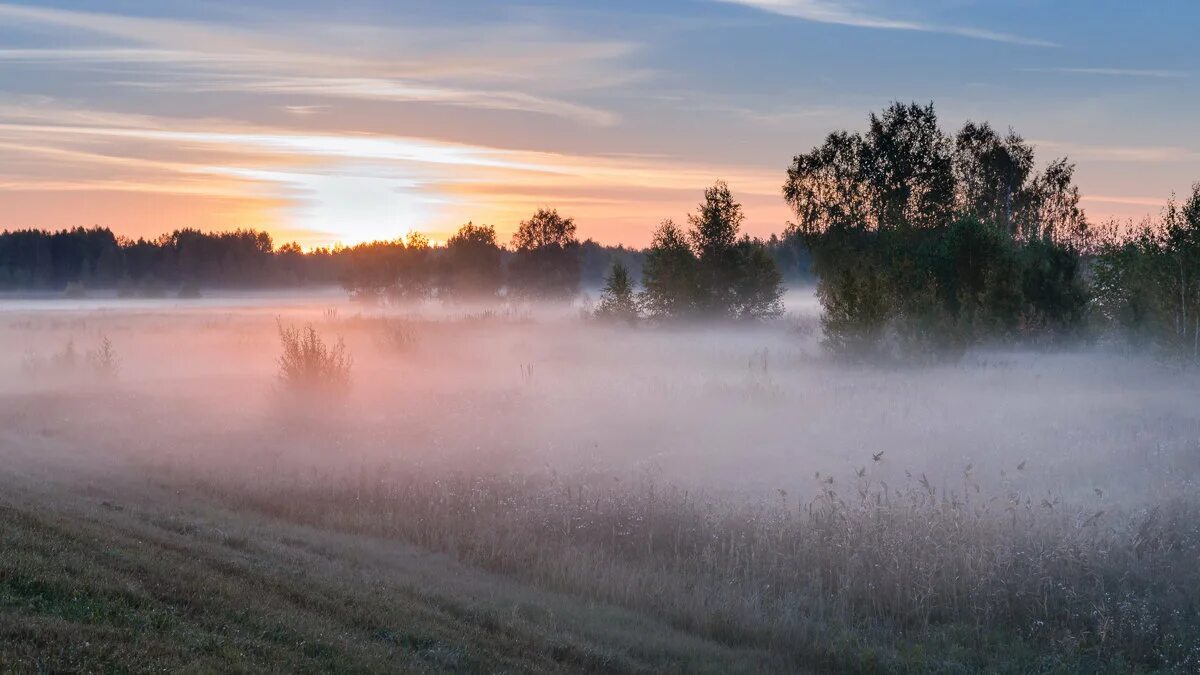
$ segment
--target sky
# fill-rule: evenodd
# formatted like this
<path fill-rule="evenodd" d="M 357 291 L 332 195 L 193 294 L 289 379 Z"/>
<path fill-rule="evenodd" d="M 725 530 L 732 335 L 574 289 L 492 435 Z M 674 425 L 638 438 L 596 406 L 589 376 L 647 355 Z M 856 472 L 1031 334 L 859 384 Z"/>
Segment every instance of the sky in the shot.
<path fill-rule="evenodd" d="M 503 240 L 538 207 L 553 207 L 576 219 L 581 237 L 642 247 L 663 218 L 683 221 L 715 179 L 724 179 L 746 208 L 746 232 L 761 236 L 782 230 L 790 217 L 780 192 L 790 158 L 817 145 L 834 129 L 862 130 L 868 114 L 896 101 L 933 102 L 948 132 L 970 119 L 1014 129 L 1037 147 L 1039 164 L 1064 155 L 1073 161 L 1091 220 L 1142 218 L 1200 179 L 1200 51 L 1194 43 L 1200 4 L 1194 0 L 694 0 L 498 1 L 133 0 L 26 2 L 0 1 L 0 228 L 106 226 L 124 236 L 151 236 L 185 226 L 211 230 L 253 227 L 307 247 L 394 238 L 416 229 L 440 242 L 466 221 L 495 225 Z"/>

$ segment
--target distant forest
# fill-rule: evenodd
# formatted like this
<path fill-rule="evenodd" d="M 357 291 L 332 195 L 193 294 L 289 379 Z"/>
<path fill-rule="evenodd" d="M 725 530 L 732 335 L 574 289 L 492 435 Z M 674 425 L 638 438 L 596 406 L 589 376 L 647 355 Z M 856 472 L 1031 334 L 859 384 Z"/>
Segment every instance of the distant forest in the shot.
<path fill-rule="evenodd" d="M 119 237 L 105 226 L 51 231 L 33 229 L 0 231 L 0 291 L 63 292 L 76 295 L 94 290 L 118 291 L 124 297 L 156 297 L 214 289 L 277 289 L 341 285 L 357 295 L 388 297 L 495 295 L 517 286 L 550 288 L 552 279 L 538 277 L 552 270 L 523 270 L 519 248 L 498 242 L 494 227 L 468 223 L 444 244 L 432 245 L 418 232 L 405 239 L 303 250 L 295 243 L 276 244 L 268 232 L 248 229 L 211 233 L 185 228 L 152 239 Z M 589 240 L 567 242 L 567 277 L 559 280 L 567 292 L 599 288 L 616 260 L 639 282 L 646 250 L 602 244 Z M 812 283 L 810 261 L 799 237 L 784 240 L 774 236 L 762 243 L 789 283 Z"/>
<path fill-rule="evenodd" d="M 781 191 L 795 218 L 781 234 L 762 241 L 742 234 L 743 210 L 723 182 L 714 183 L 683 229 L 670 220 L 659 225 L 647 250 L 579 242 L 572 218 L 544 208 L 522 223 L 509 243 L 498 242 L 494 227 L 467 223 L 443 245 L 432 246 L 420 233 L 401 240 L 303 252 L 295 243 L 276 247 L 268 233 L 246 230 L 212 234 L 182 229 L 154 240 L 120 238 L 104 227 L 53 232 L 28 230 L 0 233 L 0 290 L 55 291 L 76 295 L 105 287 L 126 295 L 196 294 L 207 288 L 293 287 L 340 283 L 356 298 L 375 302 L 492 297 L 566 299 L 603 284 L 596 315 L 623 321 L 705 318 L 760 319 L 781 316 L 783 283 L 815 283 L 822 308 L 822 337 L 832 353 L 848 359 L 881 361 L 944 358 L 981 344 L 1051 344 L 1066 340 L 1118 339 L 1200 362 L 1200 183 L 1181 202 L 1171 196 L 1160 214 L 1138 223 L 1090 223 L 1081 207 L 1072 163 L 1061 157 L 1037 167 L 1034 148 L 1013 131 L 999 133 L 988 123 L 967 122 L 954 134 L 941 129 L 933 105 L 896 103 L 868 118 L 865 132 L 836 131 L 789 166 Z"/>

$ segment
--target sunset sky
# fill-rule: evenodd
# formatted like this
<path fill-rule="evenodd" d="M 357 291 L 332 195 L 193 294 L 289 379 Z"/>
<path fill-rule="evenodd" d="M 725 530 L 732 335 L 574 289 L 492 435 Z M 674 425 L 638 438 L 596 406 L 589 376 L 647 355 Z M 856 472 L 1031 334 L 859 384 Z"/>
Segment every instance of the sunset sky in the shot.
<path fill-rule="evenodd" d="M 1075 161 L 1090 218 L 1140 218 L 1200 178 L 1200 50 L 1196 45 L 1200 1 L 1076 0 L 599 0 L 594 2 L 396 1 L 383 0 L 206 2 L 195 0 L 17 3 L 0 1 L 0 228 L 105 225 L 126 236 L 150 235 L 185 226 L 213 229 L 256 227 L 307 246 L 395 237 L 415 228 L 439 241 L 465 221 L 494 224 L 504 238 L 538 206 L 553 206 L 577 218 L 581 237 L 644 246 L 655 223 L 669 217 L 682 221 L 714 179 L 725 179 L 746 205 L 748 231 L 762 235 L 781 230 L 789 217 L 779 193 L 788 162 L 836 128 L 862 129 L 867 115 L 894 100 L 934 102 L 948 131 L 970 118 L 1013 128 L 1037 145 L 1040 163 L 1065 154 Z"/>

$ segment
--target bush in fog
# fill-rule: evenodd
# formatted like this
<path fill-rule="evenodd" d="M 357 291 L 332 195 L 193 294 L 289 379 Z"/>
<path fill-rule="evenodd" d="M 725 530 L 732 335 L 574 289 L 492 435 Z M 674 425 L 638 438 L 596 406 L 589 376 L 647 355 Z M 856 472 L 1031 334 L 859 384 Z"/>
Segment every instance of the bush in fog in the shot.
<path fill-rule="evenodd" d="M 61 349 L 53 353 L 47 359 L 32 351 L 25 354 L 21 363 L 22 372 L 28 375 L 37 376 L 47 375 L 58 378 L 75 378 L 85 369 L 89 369 L 94 376 L 101 380 L 111 380 L 120 373 L 120 359 L 112 342 L 107 336 L 103 336 L 98 344 L 93 348 L 88 350 L 81 356 L 73 339 L 69 339 Z"/>
<path fill-rule="evenodd" d="M 601 294 L 599 303 L 594 313 L 596 317 L 603 320 L 633 324 L 639 319 L 639 313 L 634 288 L 627 269 L 620 261 L 614 261 Z"/>
<path fill-rule="evenodd" d="M 68 339 L 62 350 L 52 355 L 50 363 L 53 367 L 61 372 L 66 372 L 74 370 L 78 363 L 79 358 L 74 339 Z"/>
<path fill-rule="evenodd" d="M 278 329 L 283 352 L 278 360 L 280 385 L 286 391 L 304 394 L 319 394 L 342 393 L 349 387 L 352 361 L 341 338 L 331 345 L 326 344 L 312 325 L 307 325 L 302 329 L 280 323 Z"/>
<path fill-rule="evenodd" d="M 110 339 L 105 335 L 95 349 L 89 351 L 87 355 L 88 362 L 94 373 L 102 379 L 112 379 L 118 375 L 120 368 L 120 360 Z"/>

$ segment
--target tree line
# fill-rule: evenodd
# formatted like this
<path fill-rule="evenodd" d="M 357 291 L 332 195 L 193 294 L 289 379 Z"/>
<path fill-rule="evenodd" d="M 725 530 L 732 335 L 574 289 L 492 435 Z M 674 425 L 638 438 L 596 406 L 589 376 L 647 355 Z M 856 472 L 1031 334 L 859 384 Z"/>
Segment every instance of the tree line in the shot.
<path fill-rule="evenodd" d="M 374 303 L 405 303 L 435 298 L 446 301 L 485 301 L 499 298 L 566 302 L 585 290 L 603 285 L 618 268 L 632 286 L 644 279 L 647 290 L 628 300 L 634 315 L 661 320 L 705 316 L 761 318 L 779 315 L 783 279 L 808 282 L 809 254 L 798 237 L 755 240 L 739 235 L 744 215 L 722 182 L 705 193 L 705 202 L 690 220 L 694 230 L 687 236 L 668 220 L 656 232 L 654 245 L 647 249 L 602 245 L 592 240 L 579 241 L 574 219 L 551 208 L 539 209 L 519 226 L 507 246 L 499 240 L 494 226 L 465 223 L 442 245 L 432 245 L 426 236 L 415 231 L 405 238 L 304 251 L 295 242 L 276 247 L 269 233 L 252 230 L 207 233 L 192 229 L 178 230 L 155 239 L 119 237 L 104 227 L 49 231 L 32 229 L 0 232 L 0 291 L 57 291 L 80 296 L 93 289 L 116 289 L 120 296 L 161 297 L 171 292 L 187 298 L 206 288 L 285 288 L 341 284 L 354 299 Z"/>
<path fill-rule="evenodd" d="M 342 284 L 355 298 L 375 302 L 504 298 L 564 300 L 604 283 L 595 314 L 604 319 L 669 321 L 702 318 L 759 319 L 781 315 L 783 282 L 816 282 L 825 344 L 842 358 L 879 360 L 943 358 L 984 343 L 1051 343 L 1100 337 L 1152 344 L 1167 353 L 1200 360 L 1200 184 L 1182 203 L 1171 200 L 1161 215 L 1138 224 L 1090 224 L 1081 206 L 1072 163 L 1060 157 L 1038 167 L 1033 147 L 1014 131 L 999 132 L 988 123 L 967 122 L 953 134 L 942 130 L 933 106 L 896 103 L 868 118 L 864 132 L 831 132 L 822 144 L 794 157 L 781 190 L 796 219 L 778 236 L 757 240 L 742 233 L 743 209 L 722 181 L 711 186 L 684 228 L 667 219 L 657 227 L 646 250 L 579 241 L 574 219 L 546 207 L 522 222 L 509 243 L 499 242 L 494 226 L 465 224 L 441 246 L 414 232 L 405 239 L 303 251 L 295 243 L 276 247 L 268 234 L 248 229 L 209 234 L 185 228 L 152 240 L 118 238 L 108 228 L 0 232 L 0 289 L 118 288 L 122 293 L 156 294 L 171 289 Z"/>
<path fill-rule="evenodd" d="M 642 252 L 619 248 L 611 250 L 610 263 L 596 313 L 599 318 L 633 321 L 644 318 L 662 321 L 695 318 L 764 319 L 782 315 L 783 269 L 803 270 L 807 253 L 798 238 L 759 240 L 740 233 L 745 214 L 725 183 L 719 182 L 706 191 L 697 212 L 689 217 L 690 228 L 686 233 L 668 220 L 655 231 L 652 245 Z M 426 238 L 416 233 L 404 241 L 378 242 L 348 248 L 344 284 L 354 298 L 372 301 L 401 302 L 433 297 L 478 300 L 499 297 L 553 301 L 571 300 L 580 292 L 584 244 L 579 243 L 575 221 L 553 209 L 540 209 L 518 227 L 507 250 L 498 243 L 494 227 L 464 224 L 436 255 Z M 633 265 L 644 289 L 637 293 Z"/>
<path fill-rule="evenodd" d="M 302 250 L 297 243 L 275 244 L 269 232 L 249 230 L 209 233 L 190 229 L 178 230 L 153 239 L 117 237 L 108 227 L 77 228 L 54 231 L 27 229 L 0 232 L 0 291 L 61 292 L 69 286 L 90 290 L 117 289 L 123 294 L 157 296 L 188 288 L 207 289 L 285 288 L 343 284 L 354 287 L 370 273 L 353 268 L 383 260 L 383 265 L 423 263 L 424 269 L 403 271 L 406 279 L 418 279 L 433 292 L 455 286 L 455 292 L 473 294 L 490 285 L 503 287 L 512 252 L 502 246 L 494 245 L 494 228 L 468 224 L 446 245 L 431 247 L 419 233 L 408 238 L 414 250 L 407 256 L 400 252 L 407 248 L 404 240 Z M 614 257 L 640 272 L 642 251 L 630 248 L 603 245 L 588 239 L 578 245 L 580 281 L 584 286 L 599 287 Z M 396 270 L 381 270 L 390 277 Z"/>

